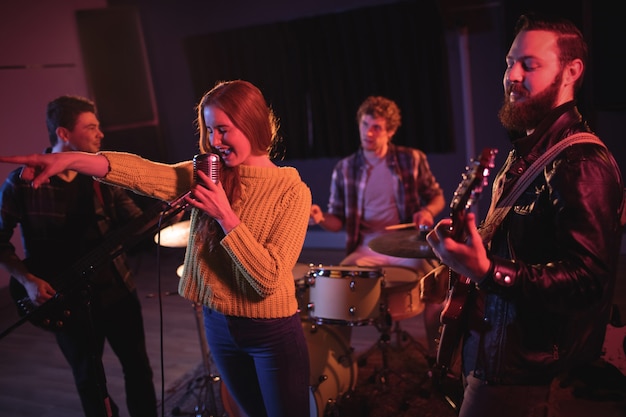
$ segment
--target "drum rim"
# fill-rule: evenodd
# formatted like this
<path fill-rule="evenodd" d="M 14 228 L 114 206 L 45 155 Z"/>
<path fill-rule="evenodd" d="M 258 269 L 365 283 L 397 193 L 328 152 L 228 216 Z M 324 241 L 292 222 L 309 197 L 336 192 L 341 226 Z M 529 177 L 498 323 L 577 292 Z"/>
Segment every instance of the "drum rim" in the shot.
<path fill-rule="evenodd" d="M 371 325 L 375 323 L 379 320 L 379 317 L 368 318 L 359 320 L 349 320 L 328 318 L 320 317 L 312 315 L 309 310 L 308 318 L 313 324 L 320 325 L 330 325 L 349 326 L 354 327 Z"/>
<path fill-rule="evenodd" d="M 314 267 L 312 266 L 309 271 L 309 276 L 324 277 L 330 277 L 323 272 L 328 271 L 329 274 L 333 272 L 340 272 L 342 277 L 365 278 L 383 278 L 384 273 L 381 267 L 370 267 L 354 265 L 319 265 Z"/>

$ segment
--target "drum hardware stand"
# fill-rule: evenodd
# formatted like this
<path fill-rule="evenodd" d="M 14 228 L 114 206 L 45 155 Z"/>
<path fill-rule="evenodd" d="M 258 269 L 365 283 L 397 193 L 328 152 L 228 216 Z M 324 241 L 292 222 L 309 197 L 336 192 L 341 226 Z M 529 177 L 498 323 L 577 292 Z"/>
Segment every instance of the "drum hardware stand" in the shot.
<path fill-rule="evenodd" d="M 194 310 L 202 356 L 203 374 L 195 378 L 187 384 L 187 392 L 182 396 L 177 405 L 172 408 L 172 416 L 183 416 L 188 415 L 198 417 L 219 417 L 225 414 L 218 414 L 215 392 L 212 385 L 221 381 L 221 377 L 212 373 L 211 368 L 208 345 L 204 334 L 202 322 L 202 305 L 194 302 L 192 306 Z M 192 394 L 197 400 L 197 404 L 192 411 L 186 411 L 181 409 L 180 404 Z M 204 403 L 208 395 L 209 403 Z"/>
<path fill-rule="evenodd" d="M 393 328 L 392 333 L 396 334 L 396 340 L 399 347 L 403 346 L 403 342 L 407 342 L 411 345 L 415 347 L 427 360 L 429 356 L 428 351 L 424 346 L 409 333 L 405 330 L 400 327 L 400 322 L 395 320 Z M 429 368 L 431 365 L 429 362 Z"/>
<path fill-rule="evenodd" d="M 366 362 L 368 357 L 376 350 L 380 350 L 382 359 L 382 367 L 371 376 L 372 380 L 382 385 L 383 389 L 388 389 L 388 375 L 396 375 L 404 383 L 408 380 L 399 373 L 391 368 L 389 364 L 389 349 L 391 349 L 391 338 L 392 334 L 396 335 L 397 346 L 402 350 L 406 345 L 402 343 L 407 341 L 419 351 L 428 363 L 429 370 L 432 366 L 428 359 L 428 351 L 424 346 L 409 333 L 401 328 L 398 320 L 394 321 L 387 308 L 387 303 L 380 303 L 381 318 L 374 322 L 375 325 L 380 334 L 379 340 L 374 344 L 365 352 L 358 357 L 357 362 L 359 366 L 363 366 Z M 430 376 L 426 374 L 423 380 L 427 380 Z"/>
<path fill-rule="evenodd" d="M 388 387 L 388 376 L 392 374 L 397 376 L 402 382 L 407 380 L 400 374 L 389 367 L 389 352 L 391 339 L 392 321 L 391 316 L 387 310 L 386 305 L 387 304 L 381 303 L 380 308 L 382 318 L 378 320 L 374 323 L 377 329 L 380 333 L 380 338 L 369 349 L 358 357 L 357 362 L 359 366 L 363 366 L 366 362 L 368 357 L 376 350 L 380 350 L 382 359 L 382 367 L 374 372 L 371 378 L 374 381 L 381 384 L 385 391 Z"/>

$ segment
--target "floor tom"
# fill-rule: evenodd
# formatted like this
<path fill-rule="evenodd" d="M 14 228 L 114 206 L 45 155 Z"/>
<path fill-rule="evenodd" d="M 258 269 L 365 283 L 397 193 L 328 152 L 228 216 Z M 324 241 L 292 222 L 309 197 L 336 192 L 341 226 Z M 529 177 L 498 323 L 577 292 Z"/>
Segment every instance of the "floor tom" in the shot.
<path fill-rule="evenodd" d="M 383 266 L 384 278 L 384 283 L 382 291 L 382 299 L 393 321 L 398 321 L 407 319 L 422 313 L 426 305 L 421 301 L 420 296 L 419 277 L 416 271 L 406 267 L 396 266 Z"/>

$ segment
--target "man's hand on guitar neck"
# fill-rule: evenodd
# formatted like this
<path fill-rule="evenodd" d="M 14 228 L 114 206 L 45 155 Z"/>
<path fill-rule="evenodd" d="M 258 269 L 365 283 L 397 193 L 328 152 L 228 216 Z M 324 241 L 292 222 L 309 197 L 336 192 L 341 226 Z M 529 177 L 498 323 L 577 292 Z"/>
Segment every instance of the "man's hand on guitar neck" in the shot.
<path fill-rule="evenodd" d="M 474 213 L 468 213 L 464 216 L 463 223 L 457 226 L 465 228 L 463 235 L 467 237 L 464 241 L 460 242 L 453 239 L 451 229 L 452 219 L 443 219 L 427 234 L 426 239 L 441 262 L 460 275 L 462 275 L 477 283 L 481 282 L 485 277 L 490 269 L 491 265 L 491 261 L 488 257 L 482 239 L 477 230 Z"/>

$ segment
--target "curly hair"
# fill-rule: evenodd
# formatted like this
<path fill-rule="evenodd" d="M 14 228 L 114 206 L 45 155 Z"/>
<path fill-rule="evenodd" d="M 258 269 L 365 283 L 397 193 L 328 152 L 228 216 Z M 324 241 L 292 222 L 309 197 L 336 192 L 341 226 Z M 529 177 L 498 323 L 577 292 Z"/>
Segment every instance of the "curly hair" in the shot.
<path fill-rule="evenodd" d="M 356 117 L 357 123 L 360 123 L 363 115 L 369 115 L 376 118 L 380 117 L 385 119 L 387 130 L 392 131 L 396 131 L 401 125 L 401 113 L 399 108 L 393 100 L 380 96 L 368 96 L 358 109 Z"/>

